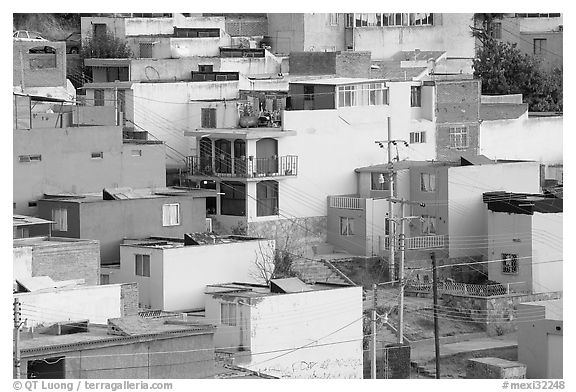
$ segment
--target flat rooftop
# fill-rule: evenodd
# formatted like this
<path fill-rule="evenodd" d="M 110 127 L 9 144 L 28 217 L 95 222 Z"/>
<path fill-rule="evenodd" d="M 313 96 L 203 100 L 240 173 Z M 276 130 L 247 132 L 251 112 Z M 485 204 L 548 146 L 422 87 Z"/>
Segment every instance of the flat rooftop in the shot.
<path fill-rule="evenodd" d="M 304 84 L 325 85 L 329 85 L 333 86 L 353 84 L 368 83 L 385 82 L 386 80 L 381 78 L 377 79 L 365 78 L 353 78 L 337 77 L 332 78 L 323 78 L 307 80 L 303 81 L 299 80 L 290 81 L 291 84 Z"/>
<path fill-rule="evenodd" d="M 151 237 L 143 239 L 125 239 L 123 244 L 120 246 L 131 247 L 161 249 L 165 249 L 180 248 L 194 246 L 214 245 L 236 243 L 251 241 L 265 240 L 263 238 L 255 237 L 233 235 L 221 236 L 209 233 L 188 233 L 183 239 L 160 237 Z"/>
<path fill-rule="evenodd" d="M 42 201 L 62 201 L 78 203 L 82 203 L 99 202 L 113 200 L 151 199 L 152 198 L 163 198 L 177 196 L 188 196 L 200 198 L 212 196 L 215 196 L 216 191 L 212 190 L 189 188 L 142 188 L 138 189 L 128 188 L 106 188 L 102 192 L 78 194 L 65 193 L 57 194 L 46 194 Z"/>
<path fill-rule="evenodd" d="M 40 225 L 45 224 L 50 224 L 55 223 L 52 221 L 39 218 L 21 215 L 18 215 L 14 214 L 13 217 L 13 227 L 24 226 Z"/>
<path fill-rule="evenodd" d="M 59 237 L 51 237 L 44 236 L 40 237 L 34 237 L 14 239 L 13 242 L 13 248 L 24 247 L 63 247 L 85 243 L 88 244 L 92 243 L 97 244 L 99 243 L 98 240 L 86 239 L 67 238 Z"/>

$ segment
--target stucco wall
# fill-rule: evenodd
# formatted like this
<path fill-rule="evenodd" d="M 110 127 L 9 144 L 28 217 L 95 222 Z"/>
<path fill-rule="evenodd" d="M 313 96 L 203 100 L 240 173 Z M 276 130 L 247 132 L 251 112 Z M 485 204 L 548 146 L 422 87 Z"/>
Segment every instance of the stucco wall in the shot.
<path fill-rule="evenodd" d="M 556 117 L 532 117 L 509 120 L 483 121 L 480 128 L 480 153 L 492 159 L 533 160 L 546 164 L 555 164 L 563 162 L 563 116 Z"/>
<path fill-rule="evenodd" d="M 304 14 L 300 13 L 289 13 L 291 14 L 282 13 L 278 14 L 274 13 L 267 14 L 268 24 L 268 35 L 270 38 L 272 50 L 275 53 L 279 53 L 288 54 L 293 51 L 304 51 Z"/>
<path fill-rule="evenodd" d="M 173 78 L 180 80 L 191 80 L 191 71 L 198 71 L 198 65 L 213 65 L 214 71 L 220 71 L 220 58 L 214 57 L 190 57 L 192 58 L 170 59 L 163 58 L 147 59 L 142 58 L 132 60 L 130 69 L 131 75 L 131 80 L 139 81 L 154 80 L 165 80 Z"/>
<path fill-rule="evenodd" d="M 251 300 L 251 348 L 252 358 L 248 368 L 284 378 L 362 378 L 363 361 L 362 356 L 362 287 L 349 287 L 327 290 L 268 296 Z M 277 319 L 278 314 L 285 314 L 284 319 Z M 322 317 L 318 317 L 318 312 L 323 313 Z M 305 345 L 304 349 L 294 350 Z"/>
<path fill-rule="evenodd" d="M 537 292 L 563 291 L 563 213 L 534 213 L 532 220 L 532 281 L 533 292 Z"/>
<path fill-rule="evenodd" d="M 125 317 L 121 292 L 121 284 L 111 284 L 99 286 L 83 286 L 72 288 L 53 289 L 55 291 L 21 293 L 13 295 L 20 300 L 22 308 L 32 312 L 32 316 L 26 317 L 25 327 L 48 326 L 52 323 L 71 320 L 72 321 L 87 320 L 91 323 L 106 324 L 109 318 Z"/>
<path fill-rule="evenodd" d="M 450 167 L 448 171 L 448 211 L 449 235 L 451 239 L 460 238 L 483 238 L 487 233 L 487 223 L 485 215 L 485 205 L 482 200 L 482 192 L 497 191 L 538 193 L 540 189 L 540 173 L 539 164 L 535 162 L 523 162 L 521 163 L 508 163 L 474 166 Z M 458 246 L 456 242 L 450 241 L 449 252 L 450 257 L 458 257 L 470 255 L 487 254 L 487 245 L 480 245 L 471 249 L 461 249 L 466 247 Z"/>
<path fill-rule="evenodd" d="M 334 26 L 330 24 L 330 14 L 326 13 L 306 13 L 303 15 L 304 21 L 304 34 L 303 51 L 334 51 L 345 50 L 344 33 L 344 14 L 337 14 L 337 22 Z"/>
<path fill-rule="evenodd" d="M 473 14 L 461 13 L 445 13 L 441 14 L 434 14 L 434 26 L 388 27 L 366 27 L 354 28 L 354 50 L 367 50 L 372 51 L 372 59 L 384 59 L 390 57 L 398 51 L 406 51 L 418 49 L 425 50 L 447 51 L 447 57 L 463 57 L 471 59 L 475 57 L 474 38 L 470 35 L 469 28 L 473 23 L 472 18 Z"/>
<path fill-rule="evenodd" d="M 102 17 L 81 17 L 81 32 L 82 40 L 92 37 L 93 29 L 94 24 L 107 24 L 107 31 L 109 32 L 118 38 L 124 39 L 126 35 L 126 27 L 124 18 Z"/>
<path fill-rule="evenodd" d="M 24 85 L 24 89 L 36 87 L 67 87 L 66 76 L 66 63 L 65 44 L 61 42 L 13 42 L 13 86 L 20 86 Z M 46 45 L 56 50 L 56 54 L 34 53 L 29 53 L 29 49 L 39 47 L 44 48 Z"/>
<path fill-rule="evenodd" d="M 207 285 L 216 283 L 235 282 L 245 282 L 262 283 L 255 260 L 271 259 L 274 251 L 274 241 L 262 240 L 260 241 L 244 241 L 225 244 L 190 246 L 160 250 L 147 247 L 127 246 L 121 246 L 121 270 L 119 279 L 124 282 L 138 281 L 139 286 L 141 302 L 148 301 L 152 309 L 161 309 L 167 311 L 186 310 L 204 308 L 205 302 L 204 292 Z M 151 254 L 151 277 L 135 277 L 135 254 Z"/>
<path fill-rule="evenodd" d="M 129 184 L 134 188 L 147 188 L 162 187 L 166 185 L 166 172 L 164 162 L 166 154 L 166 148 L 164 144 L 153 144 L 123 143 L 122 148 L 120 175 L 121 173 L 120 184 Z"/>
<path fill-rule="evenodd" d="M 366 255 L 369 248 L 367 244 L 372 238 L 367 238 L 367 232 L 373 233 L 374 229 L 373 225 L 369 225 L 368 219 L 372 217 L 372 199 L 360 199 L 362 210 L 352 209 L 345 209 L 328 207 L 327 224 L 327 241 L 338 249 L 343 250 L 349 253 L 357 255 Z M 341 218 L 353 219 L 353 235 L 341 235 Z M 383 226 L 382 222 L 379 226 Z"/>
<path fill-rule="evenodd" d="M 411 215 L 436 217 L 436 235 L 446 235 L 449 233 L 448 228 L 449 223 L 448 218 L 448 203 L 445 202 L 448 200 L 448 166 L 428 166 L 426 167 L 416 167 L 410 168 L 410 194 L 412 198 L 409 200 L 419 203 L 425 203 L 425 208 L 418 205 L 411 206 L 409 211 Z M 434 175 L 436 179 L 436 192 L 426 192 L 422 191 L 421 182 L 421 177 L 422 173 Z M 422 236 L 422 224 L 418 220 L 414 220 L 408 225 L 407 236 Z M 459 214 L 464 214 L 464 210 L 458 207 Z"/>

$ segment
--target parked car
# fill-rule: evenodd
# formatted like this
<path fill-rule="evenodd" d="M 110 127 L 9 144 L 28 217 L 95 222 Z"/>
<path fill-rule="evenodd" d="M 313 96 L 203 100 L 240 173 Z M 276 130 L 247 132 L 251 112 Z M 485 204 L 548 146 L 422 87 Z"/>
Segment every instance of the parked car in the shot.
<path fill-rule="evenodd" d="M 18 30 L 13 33 L 13 41 L 22 42 L 49 42 L 48 40 L 42 37 L 39 33 L 23 30 Z M 55 53 L 55 48 L 45 45 L 37 47 L 29 49 L 31 53 Z"/>
<path fill-rule="evenodd" d="M 66 53 L 71 54 L 78 54 L 80 50 L 81 44 L 81 33 L 79 32 L 73 32 L 73 33 L 66 37 L 64 40 L 66 44 Z"/>

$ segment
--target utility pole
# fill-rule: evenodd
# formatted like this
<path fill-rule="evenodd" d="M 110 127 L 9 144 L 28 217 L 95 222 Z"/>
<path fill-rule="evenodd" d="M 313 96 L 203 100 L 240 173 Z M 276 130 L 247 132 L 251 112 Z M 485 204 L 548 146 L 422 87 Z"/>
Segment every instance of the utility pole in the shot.
<path fill-rule="evenodd" d="M 19 299 L 15 297 L 13 304 L 14 321 L 13 338 L 13 352 L 14 356 L 13 361 L 13 379 L 20 379 L 20 346 L 19 342 L 20 340 L 20 336 L 19 332 L 21 321 L 21 309 Z"/>
<path fill-rule="evenodd" d="M 439 337 L 438 314 L 438 302 L 437 279 L 436 256 L 434 252 L 431 252 L 432 265 L 433 279 L 433 306 L 434 328 L 435 350 L 436 374 L 436 379 L 440 379 L 440 354 Z"/>
<path fill-rule="evenodd" d="M 376 328 L 377 310 L 376 312 L 377 304 L 377 285 L 373 283 L 373 305 L 371 321 L 372 322 L 372 326 L 371 330 L 372 334 L 372 350 L 371 371 L 371 378 L 376 380 Z"/>

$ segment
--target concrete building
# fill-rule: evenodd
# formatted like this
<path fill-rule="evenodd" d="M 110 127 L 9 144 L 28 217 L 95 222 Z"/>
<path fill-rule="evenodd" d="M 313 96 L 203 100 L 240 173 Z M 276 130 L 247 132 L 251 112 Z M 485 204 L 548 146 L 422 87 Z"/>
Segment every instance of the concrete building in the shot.
<path fill-rule="evenodd" d="M 536 293 L 563 291 L 563 200 L 552 195 L 525 194 L 501 192 L 484 193 L 483 199 L 487 206 L 488 242 L 488 255 L 491 260 L 501 260 L 501 262 L 488 263 L 488 279 L 504 284 L 509 284 L 516 289 Z"/>
<path fill-rule="evenodd" d="M 78 379 L 180 379 L 211 378 L 215 376 L 214 348 L 213 337 L 215 327 L 172 318 L 146 319 L 136 316 L 129 317 L 109 319 L 106 327 L 96 325 L 60 323 L 42 333 L 37 332 L 31 333 L 25 332 L 21 334 L 22 378 L 35 379 L 39 378 Z"/>
<path fill-rule="evenodd" d="M 321 52 L 330 52 L 346 50 L 345 41 L 345 25 L 344 14 L 332 13 L 271 13 L 267 14 L 268 26 L 268 34 L 266 38 L 270 43 L 271 49 L 274 53 L 289 54 L 292 52 L 308 52 L 312 51 Z"/>
<path fill-rule="evenodd" d="M 68 83 L 66 77 L 66 52 L 65 43 L 61 42 L 35 42 L 13 41 L 13 86 L 18 88 L 20 93 L 31 94 L 36 94 L 40 91 L 50 89 L 51 92 L 56 92 L 66 95 L 68 87 Z"/>
<path fill-rule="evenodd" d="M 518 308 L 518 361 L 526 364 L 526 379 L 563 379 L 563 299 L 554 300 L 522 303 Z"/>
<path fill-rule="evenodd" d="M 14 298 L 19 300 L 23 315 L 24 323 L 22 329 L 35 329 L 48 327 L 59 322 L 76 322 L 80 320 L 88 320 L 92 323 L 101 324 L 106 324 L 108 319 L 136 315 L 138 311 L 138 291 L 136 283 L 130 283 L 107 285 L 87 285 L 77 281 L 55 281 L 45 277 L 23 277 L 16 279 L 18 291 L 13 294 Z"/>
<path fill-rule="evenodd" d="M 54 222 L 38 218 L 20 215 L 13 215 L 13 239 L 34 237 L 43 236 L 50 236 L 51 232 L 51 226 Z"/>
<path fill-rule="evenodd" d="M 40 217 L 49 217 L 56 222 L 52 229 L 52 234 L 60 237 L 77 238 L 90 238 L 100 241 L 101 264 L 117 264 L 120 259 L 120 245 L 124 238 L 141 238 L 151 236 L 183 237 L 185 233 L 205 231 L 205 198 L 214 192 L 203 190 L 188 190 L 165 188 L 132 189 L 128 188 L 108 188 L 97 194 L 57 195 L 39 200 L 38 204 Z"/>
<path fill-rule="evenodd" d="M 559 13 L 505 13 L 494 19 L 488 27 L 491 36 L 496 39 L 513 44 L 522 52 L 538 59 L 546 70 L 550 70 L 554 68 L 562 68 L 563 62 L 563 15 Z"/>
<path fill-rule="evenodd" d="M 114 108 L 89 107 L 69 104 L 66 100 L 60 100 L 45 97 L 14 95 L 13 166 L 13 192 L 14 212 L 29 215 L 37 215 L 37 201 L 46 194 L 95 192 L 107 187 L 129 186 L 134 187 L 161 187 L 166 185 L 165 164 L 164 166 L 165 147 L 162 142 L 146 140 L 146 133 L 134 135 L 123 134 L 122 128 L 116 125 Z"/>
<path fill-rule="evenodd" d="M 249 369 L 282 378 L 363 378 L 362 339 L 362 287 L 322 284 L 307 285 L 296 278 L 270 280 L 270 286 L 241 283 L 211 285 L 206 288 L 206 319 L 219 321 L 214 339 L 216 350 L 228 353 L 235 363 Z"/>
<path fill-rule="evenodd" d="M 35 237 L 29 238 L 13 239 L 13 269 L 15 278 L 46 276 L 58 281 L 66 280 L 83 279 L 87 285 L 98 285 L 100 280 L 100 247 L 98 241 L 94 240 L 62 238 L 54 237 Z"/>
<path fill-rule="evenodd" d="M 116 270 L 110 269 L 110 283 L 137 282 L 140 295 L 139 300 L 140 307 L 166 311 L 185 311 L 203 309 L 205 300 L 204 291 L 206 286 L 222 279 L 233 279 L 254 283 L 265 282 L 274 269 L 274 241 L 254 238 L 237 236 L 221 237 L 205 234 L 187 234 L 181 239 L 155 237 L 141 240 L 126 240 L 120 247 L 120 268 Z"/>

